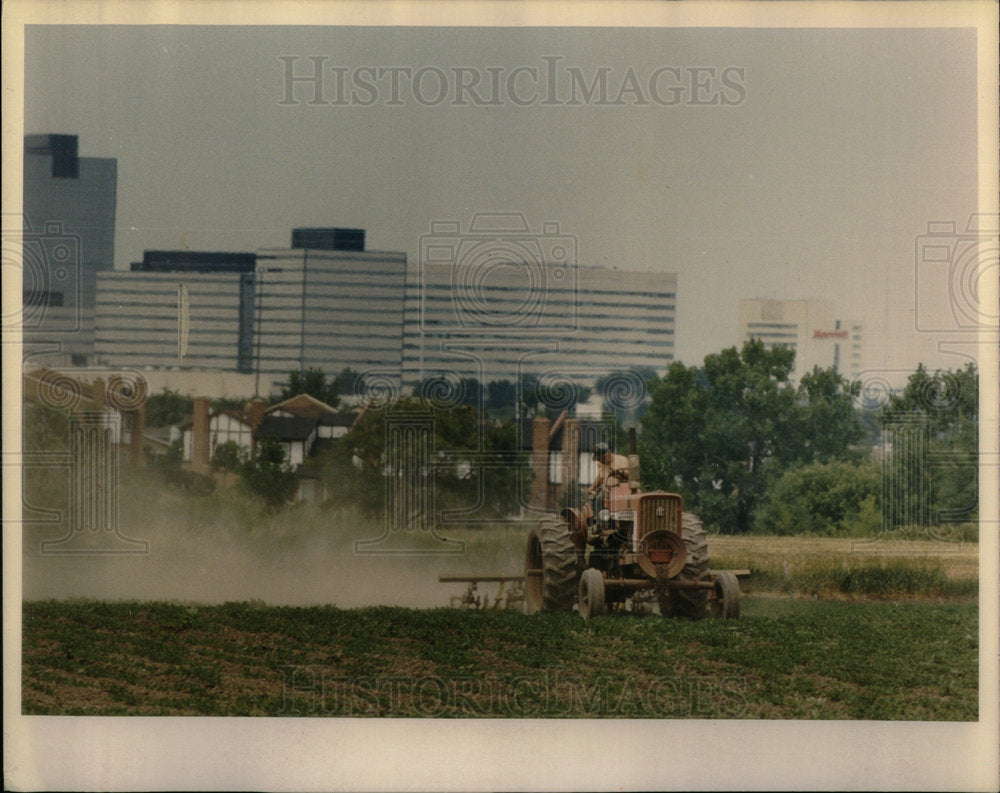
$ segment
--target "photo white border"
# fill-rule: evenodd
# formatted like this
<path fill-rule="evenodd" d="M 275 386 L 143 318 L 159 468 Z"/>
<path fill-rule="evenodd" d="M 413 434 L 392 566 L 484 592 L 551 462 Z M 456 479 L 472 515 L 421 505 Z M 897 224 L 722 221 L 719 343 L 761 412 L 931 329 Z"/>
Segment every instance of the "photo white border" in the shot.
<path fill-rule="evenodd" d="M 981 532 L 980 653 L 979 723 L 938 723 L 833 721 L 457 720 L 262 718 L 25 717 L 20 714 L 20 634 L 21 546 L 19 531 L 5 531 L 3 540 L 4 692 L 4 774 L 9 789 L 265 789 L 269 790 L 688 789 L 773 789 L 996 790 L 1000 776 L 998 693 L 998 532 Z M 23 138 L 23 26 L 28 23 L 93 24 L 413 25 L 793 27 L 975 27 L 979 35 L 980 212 L 997 213 L 997 6 L 994 2 L 638 3 L 610 2 L 224 2 L 108 0 L 104 2 L 12 2 L 3 6 L 3 212 L 20 212 L 20 151 Z M 996 517 L 1000 511 L 996 339 L 984 337 L 980 348 L 982 456 L 998 464 L 984 467 L 980 513 Z M 3 339 L 3 455 L 19 450 L 20 346 Z M 3 488 L 5 517 L 20 504 L 20 479 L 5 470 Z M 4 281 L 4 315 L 20 307 L 20 285 Z M 996 306 L 997 292 L 984 298 Z"/>

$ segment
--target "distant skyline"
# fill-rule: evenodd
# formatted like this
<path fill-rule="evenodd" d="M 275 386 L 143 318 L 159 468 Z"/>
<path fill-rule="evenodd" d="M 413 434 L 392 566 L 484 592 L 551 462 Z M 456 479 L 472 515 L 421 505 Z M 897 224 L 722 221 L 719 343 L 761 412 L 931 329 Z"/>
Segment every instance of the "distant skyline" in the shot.
<path fill-rule="evenodd" d="M 962 367 L 963 358 L 938 353 L 935 332 L 917 332 L 915 250 L 930 221 L 952 220 L 961 230 L 977 205 L 976 31 L 959 29 L 341 28 L 46 26 L 26 30 L 24 132 L 79 134 L 81 155 L 118 158 L 118 201 L 115 268 L 125 269 L 147 249 L 246 250 L 288 246 L 293 226 L 347 226 L 367 229 L 369 248 L 404 252 L 415 265 L 432 221 L 457 220 L 465 227 L 477 212 L 523 212 L 534 230 L 551 221 L 577 239 L 579 264 L 678 273 L 677 356 L 689 365 L 738 342 L 738 301 L 745 298 L 833 300 L 840 319 L 865 325 L 866 368 Z M 931 310 L 945 317 L 944 283 Z"/>

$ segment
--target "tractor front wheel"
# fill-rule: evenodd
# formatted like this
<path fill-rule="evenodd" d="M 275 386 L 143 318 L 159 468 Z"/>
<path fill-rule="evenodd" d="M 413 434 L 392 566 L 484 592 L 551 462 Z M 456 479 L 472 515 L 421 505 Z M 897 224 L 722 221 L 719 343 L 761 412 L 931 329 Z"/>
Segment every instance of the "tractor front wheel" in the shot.
<path fill-rule="evenodd" d="M 568 524 L 563 520 L 550 519 L 543 521 L 529 532 L 525 557 L 524 601 L 525 613 L 530 614 L 540 612 L 571 611 L 576 597 L 579 574 L 578 555 L 572 540 Z"/>
<path fill-rule="evenodd" d="M 578 607 L 580 615 L 585 619 L 601 615 L 606 613 L 604 576 L 600 571 L 594 568 L 587 568 L 580 577 Z"/>
<path fill-rule="evenodd" d="M 740 614 L 740 590 L 737 576 L 731 571 L 725 570 L 715 573 L 714 588 L 714 596 L 711 603 L 711 613 L 713 618 L 737 619 Z"/>

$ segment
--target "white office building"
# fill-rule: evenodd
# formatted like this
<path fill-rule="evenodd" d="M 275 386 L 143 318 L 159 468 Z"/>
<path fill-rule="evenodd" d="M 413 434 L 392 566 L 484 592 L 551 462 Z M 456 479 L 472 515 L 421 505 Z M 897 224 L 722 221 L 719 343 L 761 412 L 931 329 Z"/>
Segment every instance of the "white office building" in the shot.
<path fill-rule="evenodd" d="M 364 231 L 353 229 L 294 229 L 290 249 L 263 249 L 253 253 L 146 251 L 143 262 L 132 264 L 132 271 L 99 273 L 97 294 L 96 349 L 102 363 L 124 366 L 247 373 L 255 376 L 256 391 L 286 377 L 290 371 L 317 368 L 333 377 L 346 368 L 388 376 L 397 389 L 400 382 L 406 254 L 364 250 Z"/>
<path fill-rule="evenodd" d="M 100 363 L 116 366 L 218 370 L 249 373 L 250 355 L 249 317 L 241 318 L 247 306 L 253 306 L 253 273 L 225 272 L 172 272 L 121 271 L 97 273 L 95 348 Z"/>
<path fill-rule="evenodd" d="M 747 299 L 740 301 L 739 317 L 740 327 L 739 347 L 748 339 L 758 338 L 768 347 L 786 347 L 794 350 L 796 354 L 792 378 L 796 380 L 816 366 L 823 368 L 835 367 L 838 372 L 850 379 L 855 379 L 862 370 L 863 327 L 860 323 L 838 319 L 835 305 L 832 301 Z"/>
<path fill-rule="evenodd" d="M 257 251 L 256 292 L 253 328 L 253 369 L 261 373 L 281 374 L 316 367 L 333 376 L 348 367 L 356 371 L 388 374 L 397 384 L 401 367 L 406 260 L 404 253 L 378 251 L 304 248 L 266 249 Z"/>
<path fill-rule="evenodd" d="M 591 386 L 601 374 L 647 366 L 662 374 L 675 357 L 676 274 L 602 269 L 562 262 L 548 263 L 499 261 L 480 266 L 424 263 L 408 282 L 406 329 L 403 348 L 404 381 L 409 388 L 430 377 L 474 377 L 485 383 L 502 380 L 516 382 L 521 375 L 535 375 L 554 388 L 569 381 Z"/>

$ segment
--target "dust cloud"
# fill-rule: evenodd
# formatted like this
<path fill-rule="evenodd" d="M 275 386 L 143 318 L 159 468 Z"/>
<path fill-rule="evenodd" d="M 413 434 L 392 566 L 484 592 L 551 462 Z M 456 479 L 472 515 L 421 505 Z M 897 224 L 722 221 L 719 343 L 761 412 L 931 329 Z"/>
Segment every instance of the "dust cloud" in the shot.
<path fill-rule="evenodd" d="M 155 487 L 143 493 L 123 491 L 117 531 L 24 530 L 22 599 L 160 600 L 208 604 L 254 600 L 273 605 L 334 605 L 345 609 L 378 604 L 430 609 L 449 605 L 449 597 L 462 593 L 463 585 L 438 583 L 438 574 L 518 574 L 518 554 L 502 544 L 477 542 L 474 532 L 458 532 L 467 540 L 445 542 L 448 531 L 388 533 L 376 518 L 361 519 L 350 509 L 325 509 L 300 503 L 271 516 L 242 503 L 235 491 L 205 498 L 180 495 Z M 114 553 L 128 546 L 120 537 L 148 542 L 146 553 Z M 504 534 L 510 541 L 521 536 L 516 528 Z M 366 552 L 355 549 L 356 540 L 368 543 Z"/>

